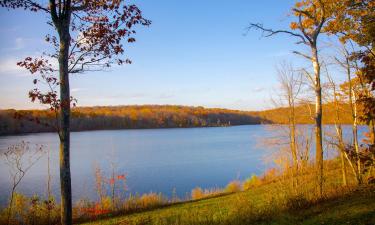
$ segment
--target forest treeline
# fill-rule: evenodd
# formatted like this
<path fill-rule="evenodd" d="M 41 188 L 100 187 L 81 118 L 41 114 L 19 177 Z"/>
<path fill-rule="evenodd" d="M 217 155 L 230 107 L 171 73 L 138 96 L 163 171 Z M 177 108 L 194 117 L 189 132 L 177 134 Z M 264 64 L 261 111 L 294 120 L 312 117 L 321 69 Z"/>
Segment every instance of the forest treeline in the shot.
<path fill-rule="evenodd" d="M 131 129 L 154 128 L 200 127 L 240 125 L 257 124 L 261 123 L 261 119 L 247 112 L 234 110 L 211 108 L 180 106 L 164 105 L 145 105 L 141 106 L 131 106 L 79 107 L 72 109 L 71 128 L 72 131 L 94 130 L 115 129 Z M 55 114 L 47 110 L 2 110 L 0 113 L 0 135 L 24 133 L 49 132 L 54 131 L 56 123 Z"/>
<path fill-rule="evenodd" d="M 290 109 L 287 107 L 282 107 L 266 110 L 254 112 L 250 113 L 254 116 L 261 118 L 262 123 L 287 124 L 289 123 L 288 119 L 290 119 L 285 115 L 288 115 Z M 309 104 L 305 104 L 303 105 L 295 106 L 295 119 L 297 124 L 314 124 L 314 115 L 315 105 Z M 335 124 L 335 108 L 334 103 L 327 103 L 323 105 L 323 124 Z M 352 118 L 350 112 L 350 108 L 349 104 L 341 103 L 340 108 L 341 124 L 352 124 Z M 361 115 L 359 112 L 359 116 Z"/>
<path fill-rule="evenodd" d="M 198 127 L 207 127 L 257 124 L 266 123 L 273 123 L 284 124 L 288 123 L 284 115 L 288 112 L 288 108 L 280 108 L 262 111 L 253 112 L 215 108 L 193 107 L 185 106 L 163 105 L 145 105 L 137 106 L 107 106 L 85 107 L 77 107 L 72 110 L 71 131 L 97 130 L 116 129 L 133 129 L 156 128 Z M 56 122 L 55 114 L 48 110 L 16 110 L 11 109 L 0 111 L 0 135 L 7 135 L 25 133 L 53 132 L 55 128 Z M 306 124 L 313 123 L 313 119 L 310 115 L 310 110 L 313 110 L 313 105 L 302 105 L 296 107 L 296 115 L 297 123 Z M 325 115 L 324 122 L 331 124 L 335 122 L 331 112 L 332 107 L 328 104 L 323 107 Z M 350 115 L 348 110 L 343 110 L 342 119 L 343 123 L 351 123 Z M 344 104 L 342 108 L 348 108 Z"/>

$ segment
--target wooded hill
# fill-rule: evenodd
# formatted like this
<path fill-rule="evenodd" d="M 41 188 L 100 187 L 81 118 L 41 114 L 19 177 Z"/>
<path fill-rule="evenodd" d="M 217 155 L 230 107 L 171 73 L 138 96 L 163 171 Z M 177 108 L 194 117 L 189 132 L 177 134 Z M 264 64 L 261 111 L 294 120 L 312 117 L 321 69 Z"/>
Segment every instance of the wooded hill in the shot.
<path fill-rule="evenodd" d="M 261 119 L 244 111 L 211 108 L 165 105 L 144 105 L 140 106 L 136 105 L 134 106 L 76 107 L 72 110 L 71 127 L 72 131 L 94 130 L 117 129 L 131 129 L 154 128 L 200 127 L 221 126 L 256 124 L 261 123 Z M 21 133 L 49 132 L 54 131 L 56 123 L 55 114 L 47 110 L 2 110 L 0 113 L 0 135 L 16 134 Z M 20 118 L 13 117 L 16 113 L 22 117 Z M 38 118 L 36 122 L 34 118 Z"/>
<path fill-rule="evenodd" d="M 259 117 L 263 123 L 267 123 L 284 124 L 288 123 L 289 108 L 284 107 L 282 108 L 278 108 L 261 111 L 251 112 L 250 114 L 254 116 Z M 315 109 L 315 105 L 309 104 L 311 105 L 300 105 L 295 107 L 296 123 L 299 124 L 313 124 L 314 122 Z M 335 105 L 332 103 L 327 103 L 323 105 L 323 124 L 335 124 L 336 114 Z M 352 124 L 351 110 L 350 109 L 349 104 L 340 104 L 339 109 L 339 116 L 341 124 Z"/>
<path fill-rule="evenodd" d="M 253 112 L 213 108 L 195 107 L 168 105 L 136 105 L 134 106 L 115 106 L 77 107 L 72 110 L 71 127 L 71 131 L 118 129 L 170 128 L 187 127 L 203 127 L 220 126 L 243 125 L 266 123 L 276 123 L 283 124 L 288 122 L 288 108 L 280 108 L 262 111 Z M 25 133 L 50 132 L 55 131 L 56 120 L 54 113 L 48 110 L 11 110 L 0 110 L 0 135 L 7 135 Z M 296 107 L 296 119 L 297 123 L 308 124 L 314 122 L 309 111 L 314 112 L 314 105 L 305 105 Z M 335 115 L 334 108 L 330 103 L 323 106 L 323 122 L 327 124 L 333 124 Z M 340 116 L 343 123 L 351 123 L 349 107 L 343 104 Z M 15 114 L 21 115 L 21 118 L 15 118 Z"/>

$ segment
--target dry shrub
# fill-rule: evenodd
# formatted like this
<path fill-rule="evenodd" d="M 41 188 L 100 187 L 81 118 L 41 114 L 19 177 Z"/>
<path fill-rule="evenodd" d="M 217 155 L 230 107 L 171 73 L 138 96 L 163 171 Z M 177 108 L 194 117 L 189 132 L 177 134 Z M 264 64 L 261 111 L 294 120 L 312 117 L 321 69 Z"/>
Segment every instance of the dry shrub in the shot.
<path fill-rule="evenodd" d="M 59 221 L 60 211 L 58 207 L 57 207 L 53 198 L 49 200 L 42 200 L 36 195 L 29 197 L 23 195 L 15 192 L 12 207 L 12 215 L 10 219 L 10 224 L 14 225 L 33 224 L 41 224 L 39 225 L 48 224 L 55 224 Z M 1 210 L 0 215 L 0 224 L 8 224 L 7 217 L 9 208 L 8 207 Z"/>
<path fill-rule="evenodd" d="M 191 192 L 191 198 L 194 200 L 200 199 L 204 197 L 205 196 L 203 190 L 199 187 L 194 188 Z"/>
<path fill-rule="evenodd" d="M 292 196 L 287 199 L 286 202 L 286 206 L 288 210 L 295 211 L 301 209 L 305 209 L 311 206 L 311 201 L 310 201 L 303 195 L 295 195 L 297 196 Z"/>
<path fill-rule="evenodd" d="M 266 170 L 263 175 L 261 181 L 264 183 L 272 182 L 278 179 L 281 175 L 281 171 L 275 168 L 271 168 L 271 169 Z"/>
<path fill-rule="evenodd" d="M 231 193 L 238 192 L 242 190 L 241 183 L 239 180 L 235 180 L 233 181 L 232 181 L 226 186 L 225 191 Z"/>
<path fill-rule="evenodd" d="M 195 200 L 205 198 L 217 196 L 222 195 L 224 193 L 223 189 L 217 188 L 213 188 L 203 189 L 199 187 L 195 187 L 191 192 L 191 199 Z"/>
<path fill-rule="evenodd" d="M 142 211 L 143 210 L 150 209 L 169 204 L 168 198 L 164 197 L 160 192 L 159 194 L 151 192 L 152 193 L 143 194 L 142 196 L 136 195 L 131 195 L 124 201 L 121 209 L 119 210 L 126 212 Z"/>
<path fill-rule="evenodd" d="M 162 194 L 157 194 L 152 192 L 150 193 L 141 195 L 140 202 L 143 208 L 151 208 L 153 207 L 162 205 L 167 202 L 167 199 L 162 196 Z"/>
<path fill-rule="evenodd" d="M 250 190 L 252 188 L 260 186 L 262 182 L 261 181 L 256 175 L 252 175 L 251 178 L 246 179 L 243 184 L 243 190 Z"/>

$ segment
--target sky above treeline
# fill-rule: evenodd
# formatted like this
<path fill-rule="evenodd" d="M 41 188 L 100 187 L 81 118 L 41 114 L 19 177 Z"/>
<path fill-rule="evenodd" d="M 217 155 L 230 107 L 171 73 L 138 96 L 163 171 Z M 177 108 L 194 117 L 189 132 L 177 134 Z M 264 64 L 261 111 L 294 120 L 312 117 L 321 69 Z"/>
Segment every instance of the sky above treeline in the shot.
<path fill-rule="evenodd" d="M 135 0 L 134 2 L 143 12 L 144 16 L 152 21 L 152 25 L 147 28 L 139 27 L 135 43 L 128 47 L 125 54 L 134 62 L 130 65 L 116 66 L 107 71 L 93 72 L 71 76 L 71 93 L 78 101 L 78 106 L 149 104 L 172 104 L 250 110 L 259 110 L 272 107 L 270 99 L 277 86 L 276 64 L 286 60 L 296 62 L 300 60 L 290 52 L 301 47 L 294 44 L 293 38 L 282 36 L 270 38 L 261 38 L 260 32 L 253 30 L 247 33 L 246 28 L 250 22 L 260 22 L 269 27 L 276 28 L 288 28 L 290 20 L 288 14 L 295 1 L 289 0 L 265 0 L 261 1 L 239 0 L 228 1 L 214 0 L 191 0 L 187 1 L 167 0 Z M 12 108 L 21 109 L 45 108 L 37 103 L 31 103 L 27 96 L 28 91 L 35 87 L 31 81 L 35 78 L 25 70 L 17 67 L 15 63 L 28 56 L 37 56 L 50 47 L 44 40 L 44 36 L 52 30 L 46 23 L 48 15 L 20 10 L 10 10 L 0 9 L 0 88 L 0 109 Z"/>

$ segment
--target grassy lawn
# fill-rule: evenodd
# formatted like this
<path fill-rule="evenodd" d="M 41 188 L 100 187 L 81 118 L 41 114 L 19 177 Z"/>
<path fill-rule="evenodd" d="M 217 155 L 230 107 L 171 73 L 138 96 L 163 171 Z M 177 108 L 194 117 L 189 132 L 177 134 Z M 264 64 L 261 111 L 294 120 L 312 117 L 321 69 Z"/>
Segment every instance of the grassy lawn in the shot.
<path fill-rule="evenodd" d="M 277 209 L 277 199 L 272 196 L 277 188 L 274 184 L 262 186 L 253 190 L 206 199 L 178 204 L 158 209 L 100 220 L 87 223 L 92 225 L 97 224 L 171 224 L 277 224 L 289 225 L 300 224 L 310 225 L 323 224 L 351 224 L 355 225 L 366 224 L 371 225 L 375 224 L 375 187 L 360 188 L 348 194 L 318 203 L 310 204 L 298 209 Z M 274 203 L 276 209 L 271 209 Z M 269 207 L 264 207 L 266 202 Z"/>

